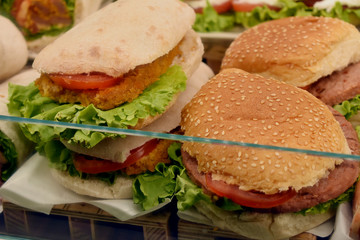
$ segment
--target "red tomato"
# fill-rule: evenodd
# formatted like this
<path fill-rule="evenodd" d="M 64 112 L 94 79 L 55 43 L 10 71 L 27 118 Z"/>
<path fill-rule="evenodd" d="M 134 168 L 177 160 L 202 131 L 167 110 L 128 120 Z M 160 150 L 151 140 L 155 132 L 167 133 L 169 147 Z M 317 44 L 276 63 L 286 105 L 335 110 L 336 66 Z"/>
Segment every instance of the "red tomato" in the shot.
<path fill-rule="evenodd" d="M 215 10 L 216 12 L 220 14 L 220 13 L 224 13 L 230 11 L 232 8 L 232 4 L 231 0 L 227 0 L 229 1 L 225 1 L 218 4 L 213 4 L 212 6 Z M 195 12 L 197 13 L 201 13 L 203 12 L 203 8 L 201 7 L 197 7 L 199 8 L 194 8 Z"/>
<path fill-rule="evenodd" d="M 249 12 L 253 10 L 255 8 L 259 6 L 263 6 L 266 4 L 261 4 L 259 3 L 255 4 L 249 3 L 245 3 L 235 0 L 233 0 L 232 3 L 233 10 L 239 12 Z M 275 10 L 279 10 L 279 7 L 267 5 L 269 9 Z"/>
<path fill-rule="evenodd" d="M 123 79 L 121 78 L 115 78 L 104 74 L 98 73 L 93 73 L 91 74 L 78 74 L 74 75 L 58 74 L 51 74 L 49 75 L 50 79 L 54 81 L 57 84 L 67 89 L 78 90 L 101 89 L 110 87 L 115 85 Z"/>
<path fill-rule="evenodd" d="M 206 181 L 208 190 L 216 194 L 221 197 L 225 197 L 230 199 L 234 202 L 242 206 L 254 208 L 269 208 L 277 206 L 287 201 L 296 195 L 296 192 L 292 190 L 287 191 L 276 194 L 268 195 L 261 193 L 245 191 L 241 190 L 235 185 L 229 185 L 222 181 L 218 181 L 212 180 L 211 174 L 206 174 Z"/>
<path fill-rule="evenodd" d="M 121 163 L 118 163 L 93 157 L 80 154 L 74 155 L 73 160 L 74 165 L 77 170 L 81 172 L 92 174 L 115 171 L 125 168 L 131 165 L 141 158 L 145 156 L 155 149 L 159 141 L 158 139 L 152 139 L 143 144 L 143 145 L 131 150 L 130 153 L 125 162 Z"/>

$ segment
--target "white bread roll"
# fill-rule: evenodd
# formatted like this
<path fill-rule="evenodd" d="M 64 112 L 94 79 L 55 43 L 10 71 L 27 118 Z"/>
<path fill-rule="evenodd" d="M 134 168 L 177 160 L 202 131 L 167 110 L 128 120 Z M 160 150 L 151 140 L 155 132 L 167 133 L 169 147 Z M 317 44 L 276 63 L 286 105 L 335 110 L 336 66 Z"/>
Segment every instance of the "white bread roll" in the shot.
<path fill-rule="evenodd" d="M 118 77 L 140 65 L 147 64 L 164 55 L 178 45 L 192 25 L 195 19 L 195 14 L 191 8 L 183 2 L 176 0 L 149 0 L 141 3 L 140 5 L 137 1 L 120 0 L 108 5 L 90 16 L 84 21 L 80 23 L 42 50 L 34 60 L 33 67 L 43 73 L 58 73 L 75 74 L 95 72 L 105 73 L 110 76 Z"/>
<path fill-rule="evenodd" d="M 1 28 L 0 35 L 0 82 L 1 82 L 19 72 L 25 65 L 27 61 L 28 57 L 28 51 L 25 39 L 21 33 L 17 28 L 11 21 L 4 17 L 0 15 L 0 30 Z"/>

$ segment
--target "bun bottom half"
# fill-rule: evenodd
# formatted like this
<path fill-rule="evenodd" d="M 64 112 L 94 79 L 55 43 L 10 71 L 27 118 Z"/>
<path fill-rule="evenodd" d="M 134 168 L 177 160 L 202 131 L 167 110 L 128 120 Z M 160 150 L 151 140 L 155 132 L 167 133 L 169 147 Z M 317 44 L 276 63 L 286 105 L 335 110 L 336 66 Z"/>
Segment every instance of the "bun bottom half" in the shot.
<path fill-rule="evenodd" d="M 82 179 L 79 177 L 74 177 L 70 176 L 68 172 L 62 171 L 52 168 L 50 170 L 52 175 L 55 179 L 57 181 L 66 188 L 71 190 L 79 194 L 84 195 L 100 198 L 107 199 L 119 199 L 132 198 L 132 179 L 124 177 L 117 177 L 113 185 L 110 185 L 98 179 L 93 178 L 87 179 Z"/>
<path fill-rule="evenodd" d="M 229 230 L 239 234 L 240 235 L 252 239 L 285 239 L 309 230 L 323 223 L 335 215 L 335 211 L 331 211 L 321 214 L 310 214 L 306 215 L 291 213 L 274 214 L 269 213 L 246 212 L 239 214 L 223 210 L 215 206 L 215 205 L 200 201 L 195 206 L 198 211 L 209 219 L 216 226 L 225 230 Z"/>

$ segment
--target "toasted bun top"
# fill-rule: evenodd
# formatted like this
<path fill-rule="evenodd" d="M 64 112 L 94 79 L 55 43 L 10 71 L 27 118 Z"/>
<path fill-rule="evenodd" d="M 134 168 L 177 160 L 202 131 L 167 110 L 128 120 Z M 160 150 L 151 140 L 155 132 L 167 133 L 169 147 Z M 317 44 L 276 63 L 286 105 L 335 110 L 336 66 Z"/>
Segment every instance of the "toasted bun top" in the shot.
<path fill-rule="evenodd" d="M 273 79 L 267 79 L 261 76 L 247 73 L 239 69 L 225 69 L 204 85 L 182 112 L 181 128 L 186 135 L 268 145 L 342 153 L 351 153 L 339 124 L 335 119 L 326 105 L 304 90 Z M 313 185 L 328 174 L 341 160 L 290 152 L 201 143 L 183 142 L 183 149 L 198 160 L 198 171 L 203 172 L 211 172 L 214 179 L 238 185 L 240 189 L 247 191 L 253 190 L 271 194 L 291 188 L 298 190 L 304 187 Z"/>
<path fill-rule="evenodd" d="M 338 19 L 322 17 L 291 17 L 267 22 L 258 25 L 245 31 L 236 38 L 227 50 L 222 62 L 221 69 L 230 68 L 239 68 L 251 73 L 257 73 L 266 77 L 271 77 L 288 83 L 300 87 L 306 86 L 318 80 L 320 77 L 328 75 L 335 71 L 340 70 L 344 68 L 351 63 L 360 61 L 360 33 L 353 25 Z"/>
<path fill-rule="evenodd" d="M 41 72 L 50 73 L 61 73 L 72 74 L 96 72 L 100 72 L 115 77 L 120 76 L 139 65 L 150 63 L 159 57 L 166 54 L 177 45 L 191 27 L 194 21 L 195 17 L 194 11 L 186 4 L 178 0 L 149 0 L 145 1 L 119 0 L 96 12 L 87 18 L 43 49 L 35 59 L 33 67 Z"/>

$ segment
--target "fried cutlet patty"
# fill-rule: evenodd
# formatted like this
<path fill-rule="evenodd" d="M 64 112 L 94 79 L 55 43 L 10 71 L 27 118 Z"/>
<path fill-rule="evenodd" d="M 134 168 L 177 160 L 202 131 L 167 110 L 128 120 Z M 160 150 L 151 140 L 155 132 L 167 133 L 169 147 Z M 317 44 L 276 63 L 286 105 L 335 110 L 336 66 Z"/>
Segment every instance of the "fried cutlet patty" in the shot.
<path fill-rule="evenodd" d="M 41 94 L 61 103 L 79 103 L 84 106 L 92 104 L 96 107 L 103 110 L 108 110 L 120 105 L 125 102 L 130 102 L 137 97 L 150 85 L 159 79 L 160 75 L 166 72 L 175 57 L 181 55 L 181 51 L 178 44 L 176 47 L 167 54 L 157 59 L 151 63 L 142 65 L 139 66 L 124 75 L 122 80 L 116 85 L 105 89 L 83 90 L 74 90 L 66 89 L 52 81 L 50 77 L 46 74 L 42 74 L 35 82 L 39 89 Z"/>
<path fill-rule="evenodd" d="M 170 140 L 159 140 L 159 142 L 154 150 L 149 154 L 143 157 L 125 169 L 126 174 L 129 175 L 140 174 L 145 172 L 148 171 L 154 172 L 155 170 L 155 166 L 159 163 L 161 162 L 166 163 L 170 163 L 170 162 L 167 151 L 168 147 L 174 142 Z"/>

